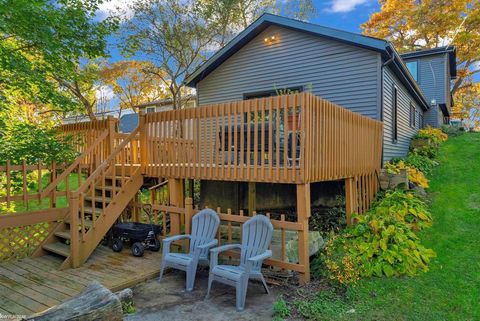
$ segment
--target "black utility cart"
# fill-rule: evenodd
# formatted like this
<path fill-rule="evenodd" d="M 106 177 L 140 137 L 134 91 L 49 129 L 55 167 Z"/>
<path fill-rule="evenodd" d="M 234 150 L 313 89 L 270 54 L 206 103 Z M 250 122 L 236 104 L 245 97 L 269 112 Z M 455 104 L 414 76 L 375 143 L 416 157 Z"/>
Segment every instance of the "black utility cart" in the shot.
<path fill-rule="evenodd" d="M 113 251 L 120 252 L 123 248 L 125 242 L 130 243 L 131 245 L 132 254 L 137 257 L 143 256 L 145 249 L 153 251 L 159 251 L 160 247 L 160 243 L 156 235 L 161 234 L 162 228 L 160 225 L 132 222 L 122 222 L 114 224 L 110 233 L 111 237 Z M 143 208 L 144 212 L 149 216 L 151 223 L 151 218 L 152 210 L 151 205 L 145 205 Z"/>

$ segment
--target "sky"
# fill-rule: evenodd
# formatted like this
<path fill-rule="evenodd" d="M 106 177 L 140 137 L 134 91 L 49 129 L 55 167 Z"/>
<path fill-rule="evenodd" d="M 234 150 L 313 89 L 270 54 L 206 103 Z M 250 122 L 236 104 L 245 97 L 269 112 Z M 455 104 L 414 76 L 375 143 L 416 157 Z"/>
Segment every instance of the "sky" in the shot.
<path fill-rule="evenodd" d="M 315 16 L 310 21 L 310 22 L 326 26 L 353 32 L 361 33 L 360 25 L 369 19 L 370 14 L 379 10 L 379 5 L 377 0 L 313 0 L 317 12 Z M 115 12 L 117 8 L 126 9 L 129 0 L 109 0 L 100 5 L 99 17 L 106 17 L 110 12 Z M 123 58 L 115 47 L 115 38 L 110 36 L 109 47 L 112 62 Z"/>
<path fill-rule="evenodd" d="M 314 0 L 313 2 L 317 13 L 309 20 L 310 22 L 339 29 L 359 33 L 361 32 L 360 25 L 364 22 L 368 21 L 370 14 L 379 10 L 379 5 L 377 0 Z M 115 13 L 119 9 L 128 15 L 128 4 L 129 0 L 112 0 L 103 2 L 100 6 L 98 18 L 101 19 L 107 16 L 111 13 Z M 97 98 L 101 99 L 105 97 L 110 100 L 107 109 L 116 109 L 118 102 L 110 88 L 106 87 L 101 87 L 97 92 Z M 109 61 L 114 62 L 123 59 L 115 44 L 116 38 L 112 35 L 109 39 L 109 50 L 110 56 Z"/>

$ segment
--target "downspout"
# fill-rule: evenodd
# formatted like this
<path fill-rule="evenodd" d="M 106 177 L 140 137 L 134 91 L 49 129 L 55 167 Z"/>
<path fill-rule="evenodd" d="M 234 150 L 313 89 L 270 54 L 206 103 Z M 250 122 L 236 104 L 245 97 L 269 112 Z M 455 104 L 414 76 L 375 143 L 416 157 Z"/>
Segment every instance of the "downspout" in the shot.
<path fill-rule="evenodd" d="M 390 54 L 387 50 L 387 54 L 388 54 L 390 58 L 381 65 L 381 70 L 380 68 L 381 73 L 380 77 L 381 77 L 380 99 L 381 106 L 380 111 L 380 121 L 383 122 L 383 118 L 384 100 L 384 67 L 388 66 L 394 60 L 394 56 L 390 55 Z M 382 168 L 383 166 L 384 145 L 382 142 L 382 154 L 380 167 Z"/>

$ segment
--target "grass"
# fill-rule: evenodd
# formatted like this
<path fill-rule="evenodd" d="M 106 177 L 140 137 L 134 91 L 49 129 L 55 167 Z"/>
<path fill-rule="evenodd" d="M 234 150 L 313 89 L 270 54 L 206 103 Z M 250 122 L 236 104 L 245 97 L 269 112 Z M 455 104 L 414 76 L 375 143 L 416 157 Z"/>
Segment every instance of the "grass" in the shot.
<path fill-rule="evenodd" d="M 41 200 L 41 203 L 37 200 L 29 200 L 26 204 L 22 201 L 17 201 L 13 202 L 15 212 L 21 212 L 32 211 L 50 208 L 50 200 L 47 198 Z M 72 173 L 69 177 L 69 186 L 70 190 L 76 190 L 78 187 L 78 174 Z M 65 196 L 59 196 L 56 200 L 56 207 L 61 208 L 68 206 L 67 200 Z M 49 174 L 47 173 L 42 175 L 42 185 L 45 189 L 49 184 Z M 61 181 L 57 189 L 59 191 L 65 191 L 66 188 L 65 181 Z M 28 194 L 34 194 L 38 192 L 38 188 L 37 184 L 34 184 L 34 187 L 29 189 Z M 15 196 L 19 193 L 14 193 Z M 84 179 L 82 177 L 82 182 Z"/>
<path fill-rule="evenodd" d="M 300 307 L 299 311 L 304 318 L 321 320 L 480 320 L 480 134 L 471 133 L 451 138 L 441 146 L 438 158 L 441 165 L 436 167 L 432 172 L 429 192 L 432 198 L 431 209 L 434 221 L 432 228 L 423 231 L 420 236 L 424 245 L 435 250 L 438 257 L 432 261 L 429 272 L 421 274 L 415 277 L 373 278 L 361 280 L 355 288 L 349 288 L 342 296 L 322 291 L 315 298 L 296 303 Z"/>

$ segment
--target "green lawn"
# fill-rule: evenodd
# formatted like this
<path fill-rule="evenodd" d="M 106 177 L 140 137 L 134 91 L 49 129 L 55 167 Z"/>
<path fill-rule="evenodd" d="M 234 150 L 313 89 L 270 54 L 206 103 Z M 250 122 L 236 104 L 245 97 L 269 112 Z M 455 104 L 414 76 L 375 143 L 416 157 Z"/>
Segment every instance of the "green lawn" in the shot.
<path fill-rule="evenodd" d="M 310 315 L 315 315 L 314 319 L 323 320 L 460 320 L 480 320 L 480 134 L 466 134 L 462 136 L 450 138 L 441 148 L 438 159 L 442 165 L 436 167 L 431 176 L 431 210 L 434 220 L 433 226 L 419 234 L 424 244 L 437 252 L 437 258 L 433 260 L 430 271 L 414 277 L 388 278 L 374 278 L 362 280 L 355 288 L 350 288 L 342 299 L 324 293 L 316 300 L 305 306 Z"/>
<path fill-rule="evenodd" d="M 38 200 L 29 200 L 28 205 L 23 203 L 23 201 L 17 201 L 13 202 L 15 205 L 15 212 L 21 212 L 38 210 L 45 209 L 50 207 L 50 202 L 48 198 L 44 198 L 40 203 Z M 76 190 L 78 187 L 78 174 L 74 173 L 69 175 L 69 186 L 70 190 Z M 63 207 L 67 207 L 67 200 L 65 196 L 58 196 L 56 202 L 56 207 L 62 208 Z M 49 173 L 42 175 L 42 185 L 45 189 L 49 184 Z M 57 189 L 59 191 L 65 191 L 66 188 L 65 181 L 61 181 Z M 37 193 L 39 187 L 36 186 L 28 191 L 31 194 Z M 85 179 L 83 177 L 82 181 Z"/>

